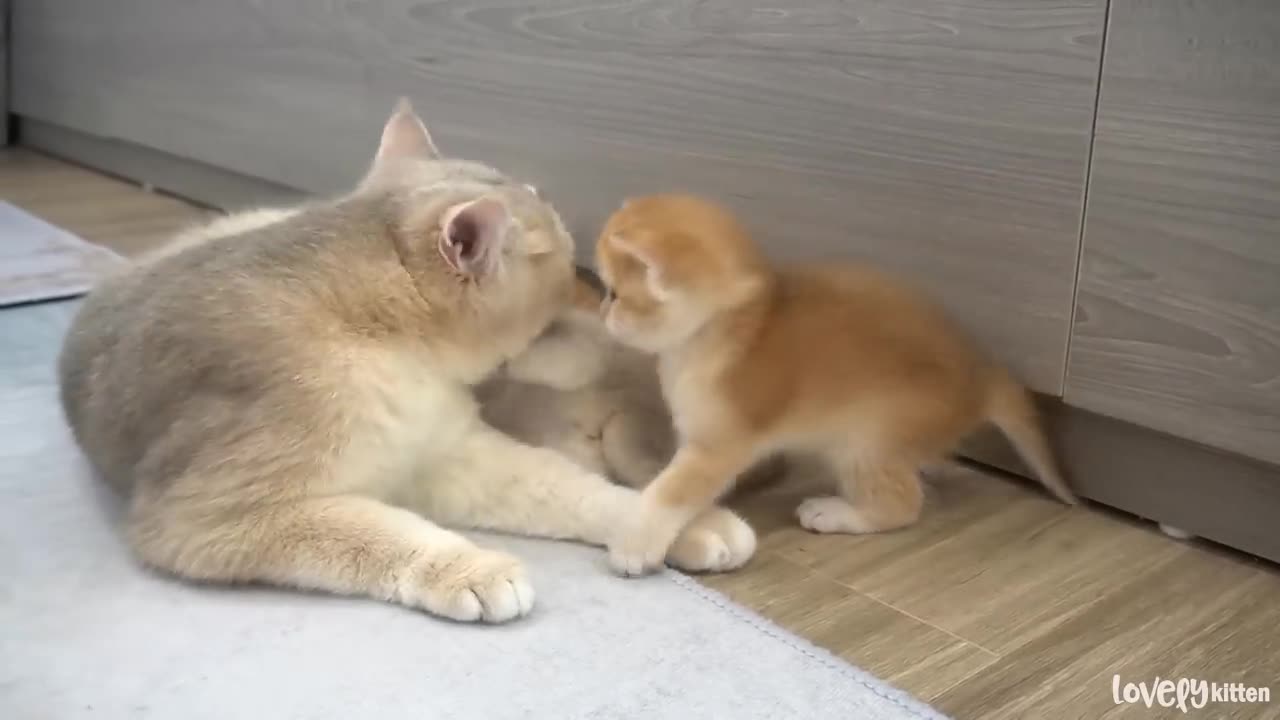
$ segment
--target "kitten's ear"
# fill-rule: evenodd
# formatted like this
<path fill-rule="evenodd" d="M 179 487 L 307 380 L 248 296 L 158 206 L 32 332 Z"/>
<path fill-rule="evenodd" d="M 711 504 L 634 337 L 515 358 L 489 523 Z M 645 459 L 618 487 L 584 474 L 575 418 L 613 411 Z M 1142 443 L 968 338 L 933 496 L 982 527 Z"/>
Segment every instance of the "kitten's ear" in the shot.
<path fill-rule="evenodd" d="M 508 208 L 501 200 L 491 197 L 482 198 L 450 208 L 442 217 L 438 250 L 449 266 L 455 271 L 465 275 L 478 277 L 490 273 L 497 267 L 512 219 Z"/>
<path fill-rule="evenodd" d="M 375 169 L 390 162 L 407 158 L 438 158 L 440 154 L 425 126 L 414 111 L 408 97 L 401 97 L 397 103 L 383 130 L 379 147 L 373 163 Z"/>
<path fill-rule="evenodd" d="M 610 237 L 610 241 L 614 248 L 623 254 L 630 257 L 644 267 L 647 283 L 651 293 L 658 299 L 665 299 L 671 295 L 671 291 L 661 265 L 653 254 L 646 248 L 642 242 L 638 242 L 634 239 L 620 234 L 615 234 Z"/>

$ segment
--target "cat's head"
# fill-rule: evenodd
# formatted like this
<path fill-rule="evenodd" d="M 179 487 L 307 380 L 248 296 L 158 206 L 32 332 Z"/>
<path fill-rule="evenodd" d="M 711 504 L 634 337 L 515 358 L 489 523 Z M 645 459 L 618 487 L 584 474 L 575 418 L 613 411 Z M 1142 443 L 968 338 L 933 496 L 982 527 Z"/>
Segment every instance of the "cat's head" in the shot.
<path fill-rule="evenodd" d="M 406 100 L 401 100 L 385 125 L 373 164 L 354 195 L 385 199 L 389 226 L 400 258 L 427 302 L 460 318 L 470 318 L 477 333 L 509 340 L 514 345 L 539 331 L 571 302 L 574 282 L 573 241 L 553 207 L 538 196 L 536 189 L 484 164 L 446 157 L 439 152 L 426 128 Z"/>
<path fill-rule="evenodd" d="M 708 200 L 688 195 L 658 195 L 630 199 L 607 220 L 596 245 L 596 263 L 608 291 L 602 310 L 606 327 L 617 340 L 644 351 L 658 353 L 681 344 L 699 330 L 712 317 L 749 299 L 768 282 L 768 266 L 745 230 L 728 210 Z"/>

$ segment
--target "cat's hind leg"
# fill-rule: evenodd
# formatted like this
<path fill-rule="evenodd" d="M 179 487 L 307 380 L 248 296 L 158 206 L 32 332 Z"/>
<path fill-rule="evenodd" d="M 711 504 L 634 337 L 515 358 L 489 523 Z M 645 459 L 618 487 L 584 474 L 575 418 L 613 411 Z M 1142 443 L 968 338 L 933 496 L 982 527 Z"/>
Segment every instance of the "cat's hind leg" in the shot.
<path fill-rule="evenodd" d="M 880 461 L 866 458 L 850 447 L 827 452 L 827 458 L 838 482 L 839 495 L 806 499 L 797 507 L 797 516 L 802 527 L 818 533 L 864 534 L 894 530 L 914 524 L 919 518 L 924 501 L 923 487 L 915 464 L 899 460 Z"/>
<path fill-rule="evenodd" d="M 529 613 L 535 597 L 520 561 L 503 553 L 485 550 L 411 512 L 363 496 L 339 495 L 230 506 L 210 500 L 157 500 L 135 503 L 128 522 L 129 540 L 141 560 L 155 567 L 192 580 L 227 583 L 256 582 L 377 598 L 460 621 L 504 622 Z"/>

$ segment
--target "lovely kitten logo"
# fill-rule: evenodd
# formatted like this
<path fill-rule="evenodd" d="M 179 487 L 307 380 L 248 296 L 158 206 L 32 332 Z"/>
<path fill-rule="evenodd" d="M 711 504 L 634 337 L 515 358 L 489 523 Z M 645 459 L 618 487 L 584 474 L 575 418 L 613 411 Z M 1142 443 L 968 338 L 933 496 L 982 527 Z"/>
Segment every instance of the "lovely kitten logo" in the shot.
<path fill-rule="evenodd" d="M 1114 674 L 1112 681 L 1112 694 L 1115 705 L 1140 703 L 1147 707 L 1176 708 L 1185 714 L 1191 709 L 1203 709 L 1210 703 L 1237 704 L 1265 704 L 1271 702 L 1271 691 L 1269 687 L 1248 686 L 1242 683 L 1220 683 L 1193 678 L 1163 679 L 1157 676 L 1153 680 L 1123 683 L 1119 674 Z"/>

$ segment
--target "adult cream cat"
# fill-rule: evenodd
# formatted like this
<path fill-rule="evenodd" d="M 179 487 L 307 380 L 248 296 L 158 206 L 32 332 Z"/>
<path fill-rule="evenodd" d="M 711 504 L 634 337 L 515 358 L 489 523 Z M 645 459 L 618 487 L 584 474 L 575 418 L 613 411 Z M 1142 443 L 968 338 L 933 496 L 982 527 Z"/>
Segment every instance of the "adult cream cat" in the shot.
<path fill-rule="evenodd" d="M 573 286 L 572 243 L 554 210 L 531 189 L 484 165 L 441 157 L 417 116 L 404 101 L 387 123 L 372 168 L 354 191 L 333 201 L 227 218 L 183 235 L 172 246 L 102 284 L 86 299 L 66 338 L 59 365 L 62 402 L 73 433 L 99 475 L 129 494 L 126 536 L 144 563 L 186 578 L 222 583 L 259 582 L 379 598 L 462 621 L 505 621 L 529 613 L 535 596 L 519 560 L 484 548 L 441 526 L 483 528 L 603 544 L 620 519 L 637 511 L 638 495 L 574 464 L 556 452 L 519 443 L 482 422 L 470 388 L 521 351 L 568 307 Z M 686 569 L 715 571 L 741 565 L 754 549 L 754 535 L 738 517 L 718 508 L 700 517 L 673 547 L 669 560 Z"/>

